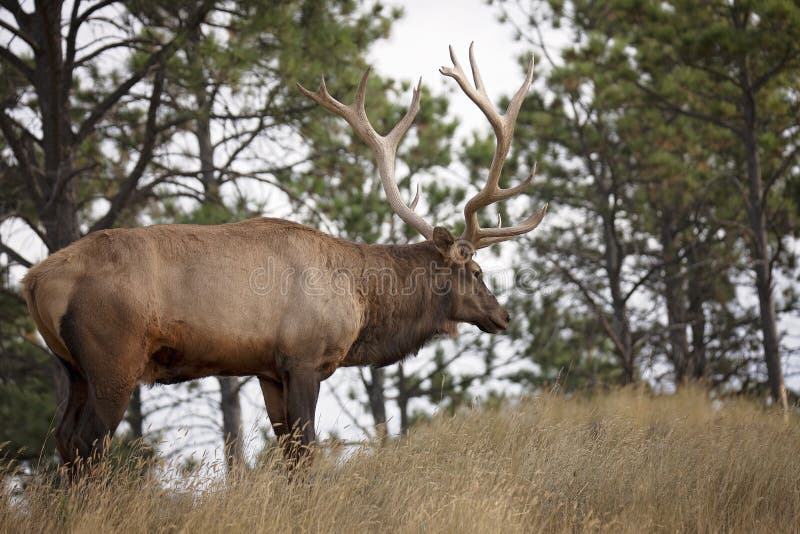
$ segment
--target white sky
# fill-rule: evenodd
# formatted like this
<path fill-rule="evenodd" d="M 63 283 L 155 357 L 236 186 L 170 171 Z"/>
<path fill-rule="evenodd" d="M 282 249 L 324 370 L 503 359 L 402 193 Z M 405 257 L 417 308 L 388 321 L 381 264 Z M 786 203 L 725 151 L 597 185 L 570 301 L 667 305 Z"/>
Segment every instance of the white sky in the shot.
<path fill-rule="evenodd" d="M 526 46 L 513 40 L 511 28 L 497 23 L 498 7 L 488 5 L 482 0 L 436 1 L 426 0 L 404 0 L 393 3 L 404 6 L 405 16 L 394 25 L 390 38 L 374 47 L 369 56 L 371 63 L 381 74 L 412 80 L 422 77 L 423 84 L 438 94 L 451 92 L 451 109 L 464 123 L 466 131 L 485 127 L 486 121 L 478 109 L 458 88 L 454 80 L 443 76 L 438 72 L 439 67 L 451 65 L 447 46 L 452 45 L 464 69 L 468 72 L 468 51 L 470 42 L 475 42 L 476 57 L 489 95 L 494 102 L 502 95 L 514 92 L 522 83 L 523 75 L 516 59 L 522 54 L 530 51 Z"/>
<path fill-rule="evenodd" d="M 475 41 L 477 58 L 486 87 L 493 101 L 516 90 L 524 78 L 518 62 L 519 55 L 532 51 L 525 44 L 514 41 L 512 28 L 497 22 L 498 7 L 486 5 L 483 0 L 396 0 L 391 4 L 404 6 L 405 16 L 393 26 L 391 38 L 376 45 L 369 54 L 370 63 L 382 74 L 401 79 L 416 80 L 421 76 L 425 85 L 437 94 L 449 94 L 452 112 L 463 122 L 459 137 L 475 129 L 488 129 L 485 118 L 457 87 L 454 81 L 439 74 L 439 66 L 450 65 L 448 45 L 453 45 L 463 67 L 467 70 L 469 43 Z M 323 437 L 333 430 L 341 437 L 358 438 L 362 435 L 330 392 L 330 387 L 337 388 L 339 399 L 347 399 L 347 382 L 356 379 L 356 370 L 339 370 L 322 388 L 317 415 L 317 432 Z M 207 454 L 212 458 L 219 457 L 219 449 L 207 443 L 209 432 L 193 430 L 192 414 L 181 415 L 169 415 L 170 423 L 184 425 L 181 431 L 172 432 L 165 437 L 163 452 L 169 452 L 179 445 L 194 446 L 198 454 Z M 259 445 L 256 429 L 268 424 L 257 382 L 252 381 L 245 388 L 242 403 L 245 430 L 252 450 Z M 548 46 L 556 46 L 566 41 L 563 34 L 547 35 Z M 207 417 L 219 417 L 214 411 L 196 402 L 192 408 L 204 412 Z M 160 387 L 144 391 L 145 402 L 160 395 Z M 357 402 L 346 402 L 346 410 L 355 413 L 361 412 Z M 493 265 L 483 265 L 486 271 L 503 267 L 503 260 Z M 390 429 L 396 431 L 398 424 L 395 418 L 390 421 Z M 214 381 L 204 381 L 204 387 L 217 388 Z M 412 367 L 425 358 L 424 353 L 411 363 Z M 154 429 L 160 426 L 160 421 L 148 421 Z M 37 248 L 32 242 L 22 250 Z M 388 414 L 393 417 L 393 406 L 390 402 Z M 39 259 L 42 255 L 32 252 L 30 257 Z M 368 425 L 371 420 L 366 416 L 361 423 Z M 466 357 L 463 364 L 470 365 Z M 464 332 L 471 327 L 461 327 Z"/>

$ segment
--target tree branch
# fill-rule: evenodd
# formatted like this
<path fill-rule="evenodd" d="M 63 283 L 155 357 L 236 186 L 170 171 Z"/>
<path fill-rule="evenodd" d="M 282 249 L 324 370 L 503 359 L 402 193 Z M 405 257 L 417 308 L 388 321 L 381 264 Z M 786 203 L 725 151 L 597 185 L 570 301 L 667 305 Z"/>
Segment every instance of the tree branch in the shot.
<path fill-rule="evenodd" d="M 1 19 L 0 20 L 0 27 L 4 28 L 15 36 L 20 38 L 28 44 L 31 48 L 36 49 L 36 43 L 27 33 L 20 29 L 9 24 Z"/>
<path fill-rule="evenodd" d="M 762 204 L 761 208 L 765 209 L 768 198 L 768 193 L 772 187 L 789 168 L 791 166 L 797 161 L 800 156 L 800 144 L 797 144 L 783 160 L 779 166 L 771 173 L 764 186 L 764 189 L 762 197 Z"/>
<path fill-rule="evenodd" d="M 643 276 L 639 278 L 625 294 L 623 297 L 623 301 L 627 303 L 636 291 L 649 280 L 651 276 L 657 272 L 665 266 L 665 262 L 658 262 L 650 267 Z"/>
<path fill-rule="evenodd" d="M 132 38 L 119 41 L 115 41 L 95 49 L 87 53 L 76 60 L 74 60 L 73 67 L 79 67 L 97 57 L 110 50 L 117 48 L 133 48 L 134 44 L 149 42 L 145 40 Z"/>
<path fill-rule="evenodd" d="M 152 157 L 153 151 L 158 134 L 158 129 L 156 123 L 158 110 L 160 106 L 164 85 L 165 71 L 165 66 L 161 65 L 156 74 L 149 104 L 143 144 L 136 164 L 129 175 L 121 185 L 119 190 L 112 200 L 107 213 L 92 225 L 90 232 L 110 227 L 116 220 L 121 212 L 127 205 Z"/>
<path fill-rule="evenodd" d="M 89 134 L 93 132 L 96 125 L 115 104 L 124 96 L 129 93 L 130 89 L 145 77 L 154 65 L 159 64 L 167 55 L 172 46 L 166 45 L 149 57 L 144 67 L 135 73 L 119 86 L 96 106 L 80 126 L 76 135 L 76 142 L 79 143 L 85 139 Z"/>
<path fill-rule="evenodd" d="M 50 249 L 50 244 L 48 240 L 48 236 L 28 217 L 17 213 L 16 217 L 23 221 L 37 236 L 48 249 Z"/>
<path fill-rule="evenodd" d="M 753 82 L 751 88 L 754 93 L 756 92 L 771 79 L 782 71 L 790 58 L 795 57 L 797 53 L 790 44 L 788 45 L 785 53 L 777 65 L 760 76 Z M 791 39 L 786 41 L 790 43 Z"/>
<path fill-rule="evenodd" d="M 339 396 L 334 387 L 330 385 L 330 382 L 325 382 L 331 395 L 333 396 L 343 413 L 349 418 L 358 429 L 362 431 L 362 433 L 370 439 L 372 439 L 372 434 L 369 430 L 359 423 L 358 418 L 349 411 L 344 403 Z"/>
<path fill-rule="evenodd" d="M 121 2 L 121 0 L 104 0 L 88 8 L 76 18 L 72 19 L 75 23 L 74 30 L 77 34 L 77 28 L 85 22 L 92 15 L 98 11 L 115 3 Z M 77 12 L 78 8 L 77 4 L 79 4 L 81 0 L 77 0 L 74 11 Z M 72 20 L 70 30 L 73 31 Z"/>
<path fill-rule="evenodd" d="M 0 5 L 8 10 L 20 24 L 28 16 L 22 9 L 20 5 L 17 0 L 0 0 Z"/>
<path fill-rule="evenodd" d="M 29 261 L 16 251 L 9 247 L 4 243 L 0 242 L 0 252 L 5 253 L 8 257 L 24 267 L 29 268 L 33 266 L 33 262 Z"/>
<path fill-rule="evenodd" d="M 69 30 L 65 39 L 66 45 L 66 52 L 64 61 L 65 71 L 65 79 L 71 80 L 73 78 L 74 64 L 76 49 L 77 32 L 80 25 L 78 22 L 78 11 L 82 0 L 73 0 L 73 6 L 70 17 L 70 23 Z M 64 103 L 68 100 L 69 92 L 72 89 L 71 84 L 63 84 L 61 94 L 61 102 Z"/>
<path fill-rule="evenodd" d="M 15 122 L 5 113 L 5 110 L 0 110 L 0 131 L 3 135 L 11 150 L 23 175 L 25 182 L 29 187 L 35 202 L 39 203 L 43 202 L 44 197 L 37 179 L 33 172 L 32 166 L 21 139 L 15 134 L 14 129 Z"/>
<path fill-rule="evenodd" d="M 118 101 L 124 96 L 157 65 L 162 65 L 158 68 L 163 70 L 163 64 L 168 56 L 174 51 L 178 42 L 187 31 L 201 23 L 213 3 L 209 0 L 206 0 L 195 12 L 184 30 L 178 33 L 158 50 L 150 55 L 142 68 L 133 74 L 98 104 L 80 126 L 76 135 L 76 140 L 78 144 L 94 131 L 95 126 Z M 98 6 L 94 6 L 81 15 L 81 20 L 86 17 L 88 13 Z M 108 5 L 118 0 L 107 0 L 100 3 Z"/>
<path fill-rule="evenodd" d="M 29 66 L 20 58 L 5 47 L 0 47 L 0 57 L 4 59 L 7 63 L 24 75 L 27 80 L 32 83 L 34 73 L 33 69 Z"/>
<path fill-rule="evenodd" d="M 588 290 L 578 279 L 573 276 L 571 272 L 558 262 L 554 262 L 556 266 L 568 280 L 576 286 L 584 297 L 589 305 L 595 313 L 603 328 L 621 355 L 625 354 L 625 350 L 624 345 L 612 327 L 603 311 L 599 307 L 592 297 Z"/>
<path fill-rule="evenodd" d="M 728 130 L 742 138 L 741 130 L 714 116 L 690 110 L 686 110 L 671 101 L 663 95 L 637 81 L 634 84 L 641 90 L 660 101 L 663 105 L 662 109 L 667 109 L 680 114 L 715 125 Z"/>

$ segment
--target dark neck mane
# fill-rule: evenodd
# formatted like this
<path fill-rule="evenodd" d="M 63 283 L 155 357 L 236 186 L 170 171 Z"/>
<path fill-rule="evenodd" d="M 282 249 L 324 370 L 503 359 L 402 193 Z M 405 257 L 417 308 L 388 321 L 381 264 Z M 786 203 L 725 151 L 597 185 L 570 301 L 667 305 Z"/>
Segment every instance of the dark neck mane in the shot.
<path fill-rule="evenodd" d="M 382 366 L 392 364 L 419 350 L 425 343 L 438 334 L 449 334 L 454 332 L 455 326 L 448 318 L 451 298 L 449 294 L 438 294 L 434 291 L 433 266 L 442 259 L 430 241 L 412 245 L 382 245 L 369 246 L 365 252 L 365 268 L 368 272 L 360 289 L 365 300 L 365 320 L 358 337 L 345 358 L 345 365 L 367 365 Z"/>

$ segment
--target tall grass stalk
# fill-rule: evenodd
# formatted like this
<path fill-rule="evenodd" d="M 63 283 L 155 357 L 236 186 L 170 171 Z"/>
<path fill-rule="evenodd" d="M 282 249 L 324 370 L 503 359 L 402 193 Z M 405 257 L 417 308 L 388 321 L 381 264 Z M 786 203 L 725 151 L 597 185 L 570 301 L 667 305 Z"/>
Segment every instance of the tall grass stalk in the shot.
<path fill-rule="evenodd" d="M 594 531 L 787 532 L 800 530 L 800 418 L 767 410 L 747 401 L 712 402 L 701 392 L 685 391 L 678 395 L 653 397 L 633 390 L 582 398 L 549 397 L 525 400 L 504 408 L 461 412 L 414 428 L 407 439 L 366 447 L 344 460 L 324 451 L 302 477 L 290 482 L 273 460 L 258 468 L 239 471 L 228 477 L 149 475 L 138 466 L 127 468 L 101 466 L 93 480 L 60 487 L 50 479 L 37 480 L 16 494 L 8 485 L 0 497 L 0 532 L 142 532 L 368 532 L 471 532 Z"/>

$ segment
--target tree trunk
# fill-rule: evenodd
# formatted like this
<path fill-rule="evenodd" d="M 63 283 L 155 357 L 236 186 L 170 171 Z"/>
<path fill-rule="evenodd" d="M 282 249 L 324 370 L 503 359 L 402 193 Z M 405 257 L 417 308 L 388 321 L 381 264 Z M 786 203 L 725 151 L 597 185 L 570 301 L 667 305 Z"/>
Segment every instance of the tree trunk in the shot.
<path fill-rule="evenodd" d="M 384 368 L 372 367 L 369 369 L 370 375 L 370 380 L 364 380 L 368 395 L 370 408 L 374 423 L 376 435 L 382 443 L 387 439 L 386 416 L 386 411 L 384 389 Z"/>
<path fill-rule="evenodd" d="M 241 418 L 241 409 L 239 397 L 239 380 L 235 377 L 217 377 L 220 385 L 220 406 L 222 414 L 223 436 L 225 451 L 226 465 L 230 471 L 236 465 L 244 465 L 244 453 Z"/>
<path fill-rule="evenodd" d="M 409 421 L 408 406 L 409 396 L 408 389 L 404 372 L 404 367 L 402 362 L 398 363 L 397 380 L 397 387 L 398 391 L 397 402 L 400 413 L 400 429 L 401 435 L 406 435 L 409 429 Z"/>
<path fill-rule="evenodd" d="M 137 385 L 134 390 L 127 410 L 126 419 L 130 427 L 130 435 L 133 440 L 142 440 L 144 433 L 144 416 L 142 408 L 141 391 L 141 386 Z"/>
<path fill-rule="evenodd" d="M 623 384 L 636 383 L 637 375 L 631 329 L 627 312 L 627 305 L 621 283 L 621 274 L 624 257 L 623 253 L 620 249 L 613 218 L 611 214 L 603 214 L 605 249 L 605 268 L 608 278 L 613 312 L 612 329 L 617 339 L 615 344 L 623 371 Z"/>
<path fill-rule="evenodd" d="M 670 348 L 668 352 L 668 357 L 673 364 L 675 384 L 677 388 L 685 384 L 689 377 L 689 347 L 686 326 L 685 311 L 686 305 L 684 301 L 683 278 L 674 241 L 671 218 L 667 215 L 661 226 L 661 235 L 663 274 L 663 289 L 667 312 L 667 325 Z"/>
<path fill-rule="evenodd" d="M 49 255 L 67 246 L 81 237 L 78 221 L 77 209 L 74 197 L 74 188 L 69 184 L 63 188 L 62 196 L 54 201 L 53 205 L 47 212 L 40 214 L 40 219 L 45 231 L 46 241 Z"/>
<path fill-rule="evenodd" d="M 689 254 L 689 263 L 690 267 L 688 279 L 688 317 L 691 327 L 691 350 L 689 360 L 689 370 L 692 380 L 699 381 L 705 380 L 707 372 L 706 339 L 705 333 L 706 327 L 706 320 L 703 308 L 704 303 L 708 297 L 707 285 L 711 282 L 707 279 L 708 274 L 700 267 L 699 257 L 703 257 L 705 253 L 698 253 L 699 245 L 691 250 Z"/>
<path fill-rule="evenodd" d="M 63 2 L 56 1 L 47 3 L 35 2 L 35 10 L 28 19 L 28 30 L 37 44 L 34 50 L 33 86 L 41 109 L 41 135 L 42 163 L 32 165 L 32 175 L 27 177 L 33 188 L 40 221 L 45 231 L 45 245 L 51 254 L 65 247 L 81 237 L 79 229 L 75 185 L 64 178 L 71 172 L 70 142 L 71 132 L 68 92 L 71 82 L 70 73 L 65 73 L 61 31 L 61 16 Z M 59 415 L 66 408 L 69 392 L 69 379 L 63 365 L 57 363 L 53 368 L 54 391 Z M 66 184 L 59 191 L 60 184 Z"/>
<path fill-rule="evenodd" d="M 751 243 L 751 252 L 756 278 L 756 288 L 759 301 L 762 340 L 771 396 L 773 400 L 787 410 L 788 406 L 780 356 L 780 348 L 777 332 L 777 321 L 772 283 L 772 274 L 766 216 L 761 164 L 756 135 L 756 107 L 753 95 L 746 91 L 743 102 L 743 109 L 745 118 L 744 141 L 747 162 L 748 194 L 746 202 L 752 236 Z"/>
<path fill-rule="evenodd" d="M 208 203 L 218 204 L 222 205 L 222 201 L 219 195 L 219 188 L 216 176 L 214 164 L 214 149 L 211 137 L 211 126 L 208 114 L 209 110 L 205 109 L 208 105 L 204 94 L 202 97 L 198 96 L 198 104 L 201 115 L 196 122 L 198 145 L 198 152 L 201 169 L 201 178 L 204 189 L 204 201 Z"/>
<path fill-rule="evenodd" d="M 76 193 L 74 182 L 68 178 L 72 170 L 71 151 L 72 133 L 69 101 L 67 97 L 72 80 L 64 64 L 61 29 L 61 14 L 63 2 L 35 2 L 35 12 L 30 16 L 28 29 L 37 45 L 34 53 L 33 84 L 41 111 L 41 135 L 42 161 L 40 165 L 33 165 L 34 169 L 29 179 L 39 186 L 39 216 L 46 233 L 48 251 L 52 254 L 81 237 L 78 221 Z"/>

